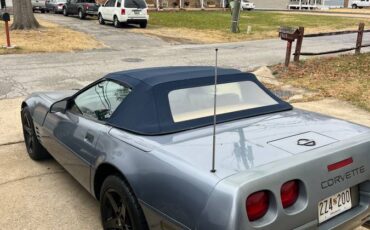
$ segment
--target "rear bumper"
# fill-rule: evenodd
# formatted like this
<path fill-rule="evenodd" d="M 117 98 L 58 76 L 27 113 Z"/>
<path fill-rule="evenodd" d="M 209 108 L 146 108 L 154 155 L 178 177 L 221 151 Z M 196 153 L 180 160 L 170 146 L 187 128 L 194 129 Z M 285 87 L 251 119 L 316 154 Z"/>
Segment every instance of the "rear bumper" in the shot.
<path fill-rule="evenodd" d="M 128 16 L 129 15 L 120 15 L 119 14 L 118 19 L 120 22 L 124 22 L 128 23 L 137 24 L 143 22 L 148 21 L 149 17 L 148 15 L 144 16 L 133 17 L 132 15 Z"/>
<path fill-rule="evenodd" d="M 98 15 L 98 11 L 94 11 L 86 10 L 85 13 L 87 15 L 94 16 Z"/>
<path fill-rule="evenodd" d="M 128 18 L 127 23 L 137 24 L 145 22 L 147 22 L 147 19 L 129 19 Z"/>
<path fill-rule="evenodd" d="M 35 10 L 45 10 L 48 9 L 44 6 L 33 6 L 32 9 Z"/>
<path fill-rule="evenodd" d="M 304 229 L 317 229 L 321 230 L 332 229 L 353 229 L 357 227 L 362 225 L 368 221 L 370 221 L 370 181 L 366 181 L 359 185 L 359 202 L 357 206 L 319 225 L 317 219 L 311 221 L 295 229 L 297 230 Z"/>

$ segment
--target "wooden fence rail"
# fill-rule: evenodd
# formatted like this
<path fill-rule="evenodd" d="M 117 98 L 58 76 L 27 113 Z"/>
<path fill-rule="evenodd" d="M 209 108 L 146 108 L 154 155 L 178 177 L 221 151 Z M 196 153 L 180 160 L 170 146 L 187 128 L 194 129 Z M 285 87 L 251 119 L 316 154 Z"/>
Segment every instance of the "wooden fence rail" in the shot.
<path fill-rule="evenodd" d="M 296 47 L 294 55 L 294 62 L 299 62 L 301 56 L 314 56 L 330 54 L 346 52 L 350 51 L 355 50 L 355 54 L 361 54 L 361 48 L 370 47 L 370 44 L 362 44 L 363 38 L 364 33 L 369 33 L 370 29 L 365 31 L 365 24 L 360 22 L 358 30 L 339 31 L 335 32 L 331 32 L 311 34 L 304 34 L 304 27 L 299 27 L 299 29 L 295 29 L 290 28 L 289 30 L 286 28 L 281 28 L 279 33 L 282 40 L 287 40 L 286 35 L 280 31 L 290 31 L 287 33 L 291 33 L 292 40 L 288 41 L 290 44 L 296 40 L 297 40 Z M 354 47 L 321 52 L 302 52 L 303 39 L 306 38 L 318 37 L 327 36 L 334 36 L 348 34 L 354 34 L 357 33 L 356 46 Z M 285 67 L 289 67 L 291 51 L 287 49 L 285 63 Z"/>

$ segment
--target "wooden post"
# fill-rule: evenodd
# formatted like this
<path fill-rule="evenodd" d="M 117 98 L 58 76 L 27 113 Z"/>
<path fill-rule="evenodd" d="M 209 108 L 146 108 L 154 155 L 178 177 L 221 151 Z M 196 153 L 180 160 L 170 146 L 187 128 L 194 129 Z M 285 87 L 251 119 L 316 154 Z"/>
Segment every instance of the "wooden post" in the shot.
<path fill-rule="evenodd" d="M 360 23 L 359 26 L 357 38 L 356 47 L 355 53 L 356 55 L 361 53 L 361 49 L 363 37 L 364 29 L 365 24 L 364 23 Z"/>
<path fill-rule="evenodd" d="M 286 57 L 285 60 L 285 67 L 288 67 L 290 62 L 291 51 L 293 40 L 288 40 L 287 43 Z"/>
<path fill-rule="evenodd" d="M 294 57 L 294 62 L 298 63 L 300 59 L 300 55 L 303 41 L 304 33 L 304 27 L 299 27 L 299 32 L 300 32 L 299 36 L 297 40 L 295 52 Z"/>
<path fill-rule="evenodd" d="M 5 21 L 5 28 L 6 38 L 7 44 L 7 48 L 10 48 L 11 46 L 10 39 L 9 28 L 8 21 Z"/>

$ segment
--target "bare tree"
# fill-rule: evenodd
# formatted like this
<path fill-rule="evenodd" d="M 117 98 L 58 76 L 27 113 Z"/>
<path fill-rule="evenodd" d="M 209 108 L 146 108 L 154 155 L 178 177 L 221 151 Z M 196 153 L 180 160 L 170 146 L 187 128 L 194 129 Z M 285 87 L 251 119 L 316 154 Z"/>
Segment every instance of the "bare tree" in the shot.
<path fill-rule="evenodd" d="M 13 0 L 14 21 L 11 27 L 12 30 L 24 30 L 35 29 L 39 27 L 40 27 L 40 25 L 34 16 L 32 7 L 31 0 Z"/>

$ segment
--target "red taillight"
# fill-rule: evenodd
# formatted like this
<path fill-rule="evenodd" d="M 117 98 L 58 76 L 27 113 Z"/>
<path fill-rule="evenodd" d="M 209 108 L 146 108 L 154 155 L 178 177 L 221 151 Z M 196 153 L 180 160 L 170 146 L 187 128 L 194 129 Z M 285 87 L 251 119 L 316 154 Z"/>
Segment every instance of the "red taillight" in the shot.
<path fill-rule="evenodd" d="M 88 4 L 84 4 L 84 8 L 87 9 L 89 9 L 89 5 Z"/>
<path fill-rule="evenodd" d="M 126 11 L 125 13 L 125 9 L 121 9 L 121 15 L 125 15 Z"/>
<path fill-rule="evenodd" d="M 299 195 L 299 184 L 297 180 L 291 180 L 293 181 L 289 181 L 283 184 L 281 188 L 281 199 L 283 207 L 283 208 L 287 208 L 293 205 L 296 201 Z"/>
<path fill-rule="evenodd" d="M 246 201 L 246 207 L 248 218 L 250 221 L 254 221 L 262 217 L 267 213 L 269 206 L 269 195 L 267 191 L 259 191 L 249 195 Z"/>

